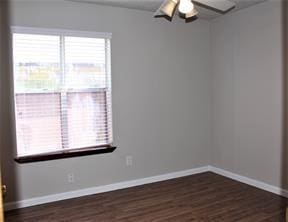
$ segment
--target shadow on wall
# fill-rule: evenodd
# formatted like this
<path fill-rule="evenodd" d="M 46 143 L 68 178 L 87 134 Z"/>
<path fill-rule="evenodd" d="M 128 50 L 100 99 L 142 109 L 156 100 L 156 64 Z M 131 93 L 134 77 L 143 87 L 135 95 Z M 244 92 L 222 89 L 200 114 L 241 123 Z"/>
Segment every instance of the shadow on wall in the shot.
<path fill-rule="evenodd" d="M 16 165 L 14 161 L 14 144 L 13 140 L 14 134 L 12 120 L 13 115 L 11 115 L 12 111 L 12 101 L 13 96 L 12 91 L 12 86 L 11 63 L 11 59 L 12 54 L 10 49 L 11 49 L 10 27 L 9 12 L 9 0 L 1 0 L 0 3 L 0 70 L 0 147 L 2 179 L 3 184 L 7 185 L 7 193 L 4 202 L 9 202 L 18 199 L 17 180 L 17 174 Z"/>

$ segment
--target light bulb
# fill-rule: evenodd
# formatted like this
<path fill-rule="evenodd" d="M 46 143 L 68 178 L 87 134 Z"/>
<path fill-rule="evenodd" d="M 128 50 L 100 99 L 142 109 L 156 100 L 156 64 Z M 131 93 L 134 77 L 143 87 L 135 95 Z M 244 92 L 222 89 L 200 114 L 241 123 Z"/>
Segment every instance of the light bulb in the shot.
<path fill-rule="evenodd" d="M 191 12 L 194 8 L 194 6 L 192 2 L 190 1 L 192 0 L 180 0 L 179 6 L 178 9 L 181 13 L 185 14 Z"/>

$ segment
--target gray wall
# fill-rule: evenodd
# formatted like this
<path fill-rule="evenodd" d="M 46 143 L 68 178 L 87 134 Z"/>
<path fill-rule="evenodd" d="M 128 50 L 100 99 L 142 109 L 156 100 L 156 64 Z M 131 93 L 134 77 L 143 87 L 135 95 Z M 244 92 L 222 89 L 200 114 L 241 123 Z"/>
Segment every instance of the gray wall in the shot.
<path fill-rule="evenodd" d="M 152 13 L 132 10 L 68 2 L 44 1 L 40 3 L 30 1 L 25 3 L 17 2 L 12 5 L 11 21 L 12 25 L 51 28 L 60 28 L 113 33 L 112 50 L 113 120 L 115 145 L 119 147 L 114 153 L 101 155 L 20 165 L 13 162 L 10 152 L 13 148 L 11 144 L 11 135 L 5 136 L 4 146 L 6 155 L 3 159 L 4 180 L 8 187 L 14 187 L 14 192 L 8 192 L 7 201 L 18 200 L 80 189 L 188 169 L 206 165 L 210 160 L 210 85 L 210 27 L 209 22 L 199 20 L 186 25 L 182 20 L 177 20 L 172 23 L 152 17 Z M 125 167 L 125 155 L 133 155 L 133 167 Z M 70 185 L 67 181 L 67 175 L 70 171 L 75 173 L 75 183 Z M 1 86 L 8 92 L 7 82 Z M 3 118 L 9 118 L 8 110 Z M 3 126 L 9 130 L 8 125 Z"/>
<path fill-rule="evenodd" d="M 281 153 L 282 67 L 281 12 L 280 3 L 272 0 L 250 8 L 226 15 L 210 22 L 199 20 L 189 24 L 177 19 L 171 23 L 164 20 L 152 18 L 152 13 L 132 10 L 67 2 L 58 3 L 53 1 L 14 3 L 11 10 L 11 25 L 53 28 L 60 28 L 113 33 L 112 51 L 113 117 L 115 145 L 119 147 L 114 153 L 93 156 L 19 165 L 12 160 L 13 141 L 9 124 L 10 120 L 8 72 L 2 79 L 3 114 L 1 120 L 1 146 L 4 150 L 3 163 L 4 182 L 13 190 L 8 193 L 7 201 L 19 200 L 145 177 L 203 166 L 208 164 L 274 185 L 281 186 Z M 133 167 L 125 167 L 125 155 L 133 155 Z M 74 171 L 76 180 L 73 185 L 67 182 L 67 175 Z"/>
<path fill-rule="evenodd" d="M 268 1 L 268 2 L 216 19 L 211 24 L 212 67 L 213 87 L 213 121 L 212 126 L 213 130 L 212 137 L 212 165 L 277 186 L 281 186 L 281 138 L 282 86 L 282 61 L 281 6 L 279 1 Z"/>

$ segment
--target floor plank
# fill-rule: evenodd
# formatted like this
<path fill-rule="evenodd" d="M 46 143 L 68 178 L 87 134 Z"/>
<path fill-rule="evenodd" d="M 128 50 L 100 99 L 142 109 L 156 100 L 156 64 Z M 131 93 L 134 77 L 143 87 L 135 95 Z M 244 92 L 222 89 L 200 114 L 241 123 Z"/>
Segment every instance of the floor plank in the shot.
<path fill-rule="evenodd" d="M 203 222 L 285 222 L 285 212 L 287 204 L 287 199 L 276 195 L 221 176 L 213 173 L 203 173 L 195 175 L 151 184 L 84 197 L 68 200 L 6 212 L 5 217 L 6 222 L 77 222 L 167 222 L 184 222 L 188 221 Z"/>

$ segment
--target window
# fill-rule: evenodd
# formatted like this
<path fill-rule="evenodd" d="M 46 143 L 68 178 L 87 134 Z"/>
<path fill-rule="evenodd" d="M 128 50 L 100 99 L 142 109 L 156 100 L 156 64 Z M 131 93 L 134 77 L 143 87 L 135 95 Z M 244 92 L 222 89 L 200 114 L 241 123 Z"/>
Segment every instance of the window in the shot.
<path fill-rule="evenodd" d="M 95 148 L 112 147 L 111 98 L 110 57 L 110 34 L 102 33 L 74 32 L 62 30 L 54 30 L 22 28 L 13 28 L 13 55 L 14 77 L 14 93 L 15 115 L 17 147 L 17 156 L 21 157 L 37 155 L 45 155 L 51 153 L 65 153 L 71 151 Z"/>

